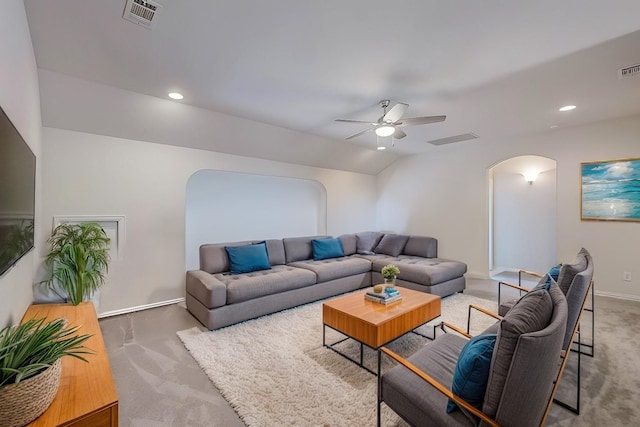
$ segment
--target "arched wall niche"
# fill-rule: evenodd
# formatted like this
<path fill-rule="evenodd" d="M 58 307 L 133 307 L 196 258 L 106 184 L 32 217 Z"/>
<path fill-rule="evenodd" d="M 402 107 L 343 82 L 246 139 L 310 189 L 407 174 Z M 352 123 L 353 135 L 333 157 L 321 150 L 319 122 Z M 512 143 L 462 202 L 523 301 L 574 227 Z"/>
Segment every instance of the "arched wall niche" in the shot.
<path fill-rule="evenodd" d="M 187 270 L 199 269 L 199 248 L 201 244 L 302 236 L 327 234 L 327 197 L 325 187 L 318 181 L 286 177 L 250 174 L 217 170 L 199 170 L 190 177 L 187 183 L 185 209 L 185 258 Z"/>
<path fill-rule="evenodd" d="M 525 155 L 506 159 L 492 166 L 489 170 L 489 268 L 493 277 L 503 272 L 516 271 L 520 268 L 544 273 L 557 261 L 556 222 L 556 160 L 536 155 Z"/>

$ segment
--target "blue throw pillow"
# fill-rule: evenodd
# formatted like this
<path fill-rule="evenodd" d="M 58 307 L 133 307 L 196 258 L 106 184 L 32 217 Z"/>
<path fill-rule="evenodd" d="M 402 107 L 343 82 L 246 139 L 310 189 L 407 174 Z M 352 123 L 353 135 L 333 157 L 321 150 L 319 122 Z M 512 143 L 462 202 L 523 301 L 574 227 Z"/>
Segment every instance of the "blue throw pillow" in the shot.
<path fill-rule="evenodd" d="M 552 279 L 556 282 L 557 282 L 562 264 L 552 267 L 547 273 L 549 277 L 547 278 L 546 283 L 549 284 L 551 283 L 551 279 Z"/>
<path fill-rule="evenodd" d="M 493 351 L 497 337 L 496 333 L 477 336 L 468 341 L 462 350 L 459 356 L 454 373 L 452 384 L 452 392 L 480 410 L 481 409 L 487 384 Z M 446 411 L 450 413 L 459 408 L 452 400 L 449 400 Z"/>
<path fill-rule="evenodd" d="M 332 258 L 343 257 L 344 253 L 342 243 L 339 238 L 328 238 L 324 239 L 314 239 L 311 241 L 313 250 L 313 260 L 319 260 Z"/>
<path fill-rule="evenodd" d="M 268 257 L 268 253 L 266 247 L 266 243 L 259 243 L 257 244 L 233 247 L 229 245 L 225 247 L 229 260 L 230 266 L 230 272 L 232 275 L 246 273 L 254 271 L 269 269 L 271 268 Z"/>

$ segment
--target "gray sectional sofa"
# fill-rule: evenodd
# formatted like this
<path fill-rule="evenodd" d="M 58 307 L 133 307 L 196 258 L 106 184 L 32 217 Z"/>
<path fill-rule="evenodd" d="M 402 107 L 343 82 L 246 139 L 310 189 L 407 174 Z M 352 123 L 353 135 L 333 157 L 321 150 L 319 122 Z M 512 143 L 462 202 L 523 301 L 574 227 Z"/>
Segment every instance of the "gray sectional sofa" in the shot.
<path fill-rule="evenodd" d="M 207 244 L 200 246 L 200 269 L 186 272 L 186 304 L 188 309 L 203 325 L 212 330 L 264 315 L 383 282 L 380 272 L 385 265 L 392 263 L 398 266 L 401 271 L 396 281 L 397 285 L 442 296 L 465 290 L 466 263 L 437 258 L 437 239 L 429 237 L 373 232 L 340 235 L 337 239 L 342 249 L 340 254 L 322 259 L 314 259 L 314 245 L 320 240 L 329 239 L 331 236 L 312 236 L 266 240 L 262 242 L 253 241 Z M 269 268 L 237 274 L 229 273 L 232 268 L 228 251 L 234 248 L 263 243 L 266 247 Z"/>

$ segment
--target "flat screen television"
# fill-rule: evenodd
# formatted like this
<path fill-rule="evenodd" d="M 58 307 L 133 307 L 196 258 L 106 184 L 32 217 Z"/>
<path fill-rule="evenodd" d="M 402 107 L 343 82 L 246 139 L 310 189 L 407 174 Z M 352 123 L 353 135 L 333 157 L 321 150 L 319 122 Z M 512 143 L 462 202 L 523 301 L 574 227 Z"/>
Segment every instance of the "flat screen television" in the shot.
<path fill-rule="evenodd" d="M 14 264 L 34 247 L 35 182 L 36 164 L 36 157 L 6 114 L 0 107 L 0 276 L 10 269 Z"/>

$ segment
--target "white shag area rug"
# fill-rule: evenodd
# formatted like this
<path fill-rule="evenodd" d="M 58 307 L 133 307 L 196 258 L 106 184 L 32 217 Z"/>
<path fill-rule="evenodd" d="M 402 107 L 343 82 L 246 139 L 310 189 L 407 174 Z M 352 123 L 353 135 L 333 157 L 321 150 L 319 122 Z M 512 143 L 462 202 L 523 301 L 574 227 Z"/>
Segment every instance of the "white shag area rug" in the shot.
<path fill-rule="evenodd" d="M 309 304 L 214 331 L 204 331 L 197 327 L 177 333 L 190 353 L 244 422 L 249 426 L 371 426 L 376 424 L 377 404 L 377 377 L 366 371 L 323 345 L 322 301 Z M 468 304 L 475 304 L 496 312 L 498 303 L 462 294 L 455 294 L 442 300 L 442 316 L 419 328 L 419 332 L 432 337 L 434 325 L 444 320 L 466 330 Z M 410 332 L 387 346 L 406 358 L 431 341 Z M 475 311 L 472 317 L 472 334 L 483 330 L 495 321 Z M 383 426 L 407 425 L 392 411 L 383 404 Z M 359 344 L 351 339 L 339 345 L 339 349 L 357 359 L 359 355 Z M 377 367 L 377 353 L 365 346 L 365 366 L 375 371 Z M 327 342 L 331 343 L 345 337 L 326 327 Z M 383 357 L 383 371 L 394 365 L 387 357 Z"/>

